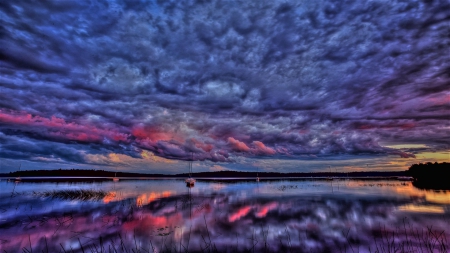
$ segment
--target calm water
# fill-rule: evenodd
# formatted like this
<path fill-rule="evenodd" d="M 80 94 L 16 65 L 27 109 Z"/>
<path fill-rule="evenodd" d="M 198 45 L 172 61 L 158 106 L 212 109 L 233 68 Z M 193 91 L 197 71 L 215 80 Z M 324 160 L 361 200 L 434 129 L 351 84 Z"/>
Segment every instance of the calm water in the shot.
<path fill-rule="evenodd" d="M 450 192 L 423 191 L 416 188 L 410 182 L 392 181 L 359 181 L 355 180 L 313 181 L 230 181 L 224 182 L 198 181 L 193 189 L 186 188 L 183 180 L 129 180 L 82 183 L 27 182 L 15 183 L 2 180 L 0 184 L 0 251 L 5 252 L 205 252 L 290 252 L 389 252 L 400 251 L 422 252 L 449 252 L 450 233 Z M 62 194 L 79 188 L 95 193 L 103 192 L 107 195 L 81 201 L 81 196 Z M 46 197 L 42 194 L 49 191 L 53 194 L 60 193 L 59 197 Z"/>

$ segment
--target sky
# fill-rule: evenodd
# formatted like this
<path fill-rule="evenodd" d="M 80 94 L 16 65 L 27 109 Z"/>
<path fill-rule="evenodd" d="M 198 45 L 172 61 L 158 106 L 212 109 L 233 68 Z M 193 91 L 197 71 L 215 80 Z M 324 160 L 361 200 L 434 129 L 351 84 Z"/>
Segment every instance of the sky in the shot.
<path fill-rule="evenodd" d="M 180 173 L 188 171 L 188 160 L 194 159 L 193 172 L 225 170 L 294 172 L 326 171 L 405 170 L 413 163 L 450 161 L 450 2 L 445 0 L 300 1 L 278 0 L 242 1 L 209 0 L 185 1 L 17 1 L 0 1 L 0 171 L 68 168 L 97 169 L 150 173 Z"/>

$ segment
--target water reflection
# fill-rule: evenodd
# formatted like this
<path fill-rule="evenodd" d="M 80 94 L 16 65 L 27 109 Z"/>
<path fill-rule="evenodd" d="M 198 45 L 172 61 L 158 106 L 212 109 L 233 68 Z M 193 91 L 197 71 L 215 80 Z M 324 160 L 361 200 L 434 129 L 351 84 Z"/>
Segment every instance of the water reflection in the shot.
<path fill-rule="evenodd" d="M 0 193 L 0 250 L 8 252 L 32 251 L 37 252 L 92 252 L 100 251 L 103 246 L 103 252 L 187 252 L 210 251 L 231 252 L 241 251 L 270 252 L 288 251 L 299 252 L 358 252 L 374 251 L 386 246 L 383 242 L 395 238 L 395 244 L 406 245 L 413 251 L 425 243 L 433 240 L 435 252 L 447 252 L 449 235 L 446 229 L 450 224 L 450 204 L 448 192 L 423 191 L 414 187 L 411 182 L 389 181 L 355 181 L 335 180 L 331 183 L 326 181 L 283 181 L 226 183 L 220 182 L 197 181 L 195 188 L 186 188 L 183 180 L 148 180 L 126 181 L 122 180 L 118 182 L 70 183 L 22 183 L 16 184 L 0 181 L 0 187 L 5 190 Z M 34 193 L 46 191 L 65 192 L 74 190 L 81 192 L 108 192 L 100 201 L 82 201 L 77 198 L 66 199 L 46 197 Z"/>

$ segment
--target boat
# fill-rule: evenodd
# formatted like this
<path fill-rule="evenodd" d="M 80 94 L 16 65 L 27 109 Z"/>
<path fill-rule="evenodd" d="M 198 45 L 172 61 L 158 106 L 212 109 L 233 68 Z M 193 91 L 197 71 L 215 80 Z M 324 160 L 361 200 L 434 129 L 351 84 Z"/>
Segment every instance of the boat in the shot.
<path fill-rule="evenodd" d="M 20 182 L 21 180 L 20 174 L 19 176 L 15 178 L 15 182 Z M 21 167 L 21 163 L 19 166 L 19 168 L 18 172 L 20 172 Z"/>
<path fill-rule="evenodd" d="M 331 170 L 331 166 L 329 166 L 330 172 L 329 171 L 330 175 L 330 176 L 327 177 L 326 180 L 331 181 L 334 179 L 331 175 L 332 174 Z"/>
<path fill-rule="evenodd" d="M 196 181 L 194 178 L 190 177 L 185 180 L 186 184 L 186 186 L 190 188 L 193 187 L 194 187 L 194 185 Z"/>
<path fill-rule="evenodd" d="M 196 181 L 193 177 L 192 179 L 192 168 L 193 156 L 191 152 L 191 160 L 189 162 L 189 176 L 186 180 L 185 178 L 186 187 L 191 188 L 192 186 L 193 188 Z"/>
<path fill-rule="evenodd" d="M 115 182 L 119 181 L 119 178 L 115 175 L 117 174 L 116 172 L 114 177 L 113 178 L 114 183 Z"/>
<path fill-rule="evenodd" d="M 259 176 L 258 175 L 258 171 L 257 174 L 256 181 L 259 182 L 260 180 Z"/>

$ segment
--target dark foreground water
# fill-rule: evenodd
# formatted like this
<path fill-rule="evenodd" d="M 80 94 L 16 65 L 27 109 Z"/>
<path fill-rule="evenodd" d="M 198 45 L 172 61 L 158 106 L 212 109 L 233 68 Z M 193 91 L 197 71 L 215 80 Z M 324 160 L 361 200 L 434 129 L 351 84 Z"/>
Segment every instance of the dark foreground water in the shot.
<path fill-rule="evenodd" d="M 129 180 L 97 182 L 22 182 L 18 183 L 8 182 L 3 179 L 0 183 L 0 251 L 5 252 L 316 252 L 449 252 L 450 226 L 450 192 L 425 191 L 415 188 L 410 182 L 394 181 L 368 181 L 346 180 L 320 181 L 232 181 L 221 182 L 198 181 L 192 189 L 186 188 L 183 180 Z"/>

